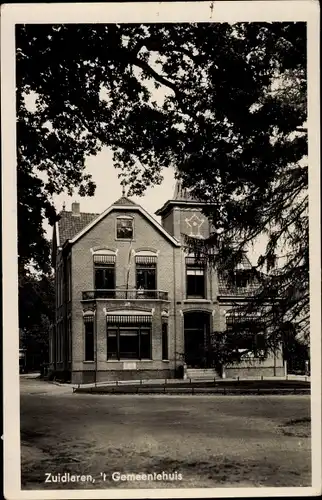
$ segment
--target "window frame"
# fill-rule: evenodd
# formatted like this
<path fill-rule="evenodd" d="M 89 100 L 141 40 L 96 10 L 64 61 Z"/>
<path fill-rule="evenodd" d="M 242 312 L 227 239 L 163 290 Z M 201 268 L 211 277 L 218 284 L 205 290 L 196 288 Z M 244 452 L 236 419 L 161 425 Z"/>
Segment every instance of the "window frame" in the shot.
<path fill-rule="evenodd" d="M 105 266 L 103 265 L 95 265 L 95 262 L 94 265 L 94 290 L 115 290 L 116 284 L 116 268 L 115 264 L 110 264 Z M 113 287 L 109 288 L 105 288 L 97 287 L 96 284 L 96 271 L 102 270 L 100 271 L 106 271 L 107 269 L 112 270 L 113 270 Z M 105 275 L 104 280 L 105 281 L 107 281 Z"/>
<path fill-rule="evenodd" d="M 67 301 L 70 302 L 72 298 L 72 285 L 71 266 L 71 256 L 69 255 L 67 259 L 66 264 L 67 284 L 66 282 L 67 290 Z"/>
<path fill-rule="evenodd" d="M 106 326 L 106 357 L 107 361 L 152 361 L 152 324 L 137 324 L 135 325 L 131 323 L 128 324 L 124 323 L 120 323 L 118 324 L 111 324 Z M 127 357 L 121 356 L 120 338 L 122 330 L 125 331 L 130 331 L 137 332 L 138 350 L 137 348 L 138 356 L 136 357 Z M 144 330 L 148 331 L 149 341 L 149 357 L 142 357 L 141 353 L 142 349 L 141 341 L 142 333 Z M 108 344 L 109 342 L 109 331 L 116 331 L 116 351 L 113 355 L 109 350 Z"/>
<path fill-rule="evenodd" d="M 99 251 L 93 253 L 93 258 L 92 262 L 93 268 L 93 291 L 100 290 L 112 290 L 110 298 L 115 298 L 116 282 L 116 252 L 107 252 L 103 250 Z M 96 287 L 96 270 L 106 270 L 113 270 L 113 286 L 110 288 L 100 288 Z M 112 259 L 112 262 L 106 262 L 108 263 L 100 262 L 95 262 L 95 256 L 100 257 L 108 257 Z"/>
<path fill-rule="evenodd" d="M 188 259 L 196 259 L 188 255 L 185 259 L 185 277 L 186 291 L 185 296 L 186 294 L 186 299 L 207 299 L 207 276 L 206 269 L 207 271 L 206 262 L 199 262 L 191 263 L 193 262 L 188 263 Z M 194 276 L 195 278 L 199 274 L 188 274 L 189 269 L 191 271 L 200 272 L 199 276 L 203 276 L 203 294 L 189 294 L 188 291 L 189 288 L 188 285 L 189 276 Z M 196 286 L 193 287 L 196 288 Z M 195 283 L 196 285 L 196 280 Z"/>
<path fill-rule="evenodd" d="M 162 357 L 162 361 L 169 361 L 169 342 L 168 327 L 168 323 L 166 322 L 162 322 L 162 327 L 161 334 L 162 336 L 161 341 Z M 164 356 L 164 353 L 166 353 L 166 356 Z"/>
<path fill-rule="evenodd" d="M 67 322 L 67 339 L 68 357 L 67 361 L 70 362 L 72 361 L 72 319 L 71 315 L 68 315 Z"/>
<path fill-rule="evenodd" d="M 251 330 L 243 329 L 238 340 L 244 335 L 249 339 L 252 344 L 256 348 L 257 356 L 252 352 L 256 349 L 252 348 L 251 350 L 244 348 L 236 347 L 236 351 L 242 354 L 243 358 L 260 358 L 264 353 L 265 348 L 258 348 L 258 339 L 261 338 L 265 339 L 266 331 L 265 333 L 265 328 L 261 328 L 262 322 L 259 315 L 258 317 L 251 316 L 247 317 L 247 315 L 244 317 L 237 314 L 230 314 L 226 316 L 226 332 L 234 333 L 234 325 L 240 324 L 247 323 L 258 325 L 258 331 L 251 332 Z M 243 351 L 245 353 L 243 356 Z"/>
<path fill-rule="evenodd" d="M 139 290 L 140 288 L 138 285 L 138 271 L 143 271 L 147 272 L 153 270 L 154 272 L 154 288 L 144 287 L 143 288 L 144 291 L 153 291 L 157 290 L 157 262 L 151 263 L 150 265 L 141 263 L 135 261 L 135 277 L 136 289 Z M 148 277 L 146 273 L 145 278 L 146 282 Z"/>
<path fill-rule="evenodd" d="M 88 320 L 83 322 L 84 326 L 84 362 L 94 362 L 95 360 L 95 341 L 94 322 L 94 318 L 90 320 Z M 92 359 L 87 359 L 87 338 L 88 334 L 87 329 L 90 325 L 91 326 L 92 332 L 91 331 L 92 341 L 92 346 L 93 354 Z"/>
<path fill-rule="evenodd" d="M 246 289 L 251 283 L 251 277 L 249 271 L 245 269 L 238 269 L 233 271 L 233 286 L 238 289 Z"/>
<path fill-rule="evenodd" d="M 116 217 L 115 222 L 115 239 L 118 241 L 134 241 L 135 229 L 134 221 L 134 217 L 133 216 L 124 215 Z M 124 220 L 131 221 L 132 225 L 132 233 L 131 237 L 119 237 L 118 234 L 118 222 L 122 220 Z"/>

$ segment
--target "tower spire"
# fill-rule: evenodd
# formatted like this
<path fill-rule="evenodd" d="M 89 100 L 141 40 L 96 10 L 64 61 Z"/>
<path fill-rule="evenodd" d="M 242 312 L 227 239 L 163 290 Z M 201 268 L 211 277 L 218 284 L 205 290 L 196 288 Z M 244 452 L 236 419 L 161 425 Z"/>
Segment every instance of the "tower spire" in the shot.
<path fill-rule="evenodd" d="M 187 189 L 185 188 L 183 188 L 182 184 L 183 184 L 181 179 L 177 179 L 175 186 L 173 199 L 176 200 L 190 200 L 191 198 Z"/>

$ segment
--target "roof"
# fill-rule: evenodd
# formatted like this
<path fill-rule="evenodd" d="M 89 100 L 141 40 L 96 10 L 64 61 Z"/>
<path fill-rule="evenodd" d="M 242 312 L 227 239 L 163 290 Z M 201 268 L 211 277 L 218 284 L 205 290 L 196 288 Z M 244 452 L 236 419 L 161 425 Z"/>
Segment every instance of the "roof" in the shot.
<path fill-rule="evenodd" d="M 248 297 L 254 294 L 259 288 L 260 282 L 258 278 L 257 273 L 253 272 L 253 267 L 250 262 L 246 254 L 244 253 L 241 260 L 234 269 L 237 271 L 246 271 L 250 272 L 250 279 L 248 284 L 244 287 L 236 286 L 230 282 L 229 278 L 223 274 L 219 274 L 218 279 L 219 283 L 219 295 L 224 296 Z"/>
<path fill-rule="evenodd" d="M 96 218 L 100 215 L 99 214 L 91 213 L 80 213 L 79 215 L 75 216 L 72 211 L 66 211 L 64 210 L 59 213 L 60 218 L 58 222 L 59 244 L 63 245 L 67 239 L 68 240 L 72 239 L 75 235 L 79 233 L 89 224 Z"/>
<path fill-rule="evenodd" d="M 154 213 L 159 216 L 165 215 L 174 207 L 183 207 L 200 208 L 211 205 L 212 207 L 213 203 L 206 202 L 198 200 L 192 197 L 191 192 L 187 189 L 182 187 L 182 181 L 177 181 L 175 187 L 173 199 L 169 200 L 159 209 Z"/>
<path fill-rule="evenodd" d="M 201 208 L 206 206 L 213 205 L 213 204 L 208 203 L 195 200 L 190 200 L 177 199 L 173 200 L 169 200 L 159 209 L 154 213 L 159 216 L 164 215 L 168 212 L 169 212 L 172 207 L 186 207 Z"/>
<path fill-rule="evenodd" d="M 183 201 L 184 200 L 188 201 L 192 201 L 196 202 L 197 200 L 192 197 L 191 193 L 187 188 L 183 188 L 183 184 L 181 180 L 177 180 L 176 182 L 173 199 L 175 200 L 179 200 Z"/>
<path fill-rule="evenodd" d="M 117 200 L 117 201 L 112 204 L 114 205 L 133 206 L 140 206 L 128 198 L 124 196 L 123 196 Z"/>
<path fill-rule="evenodd" d="M 58 222 L 58 246 L 62 246 L 68 239 L 73 244 L 78 240 L 113 210 L 135 211 L 140 213 L 161 233 L 173 244 L 176 246 L 181 246 L 180 242 L 163 228 L 145 209 L 128 198 L 124 196 L 122 196 L 103 212 L 101 214 L 85 213 L 80 212 L 80 215 L 75 215 L 70 211 L 63 210 L 60 214 L 60 219 Z"/>

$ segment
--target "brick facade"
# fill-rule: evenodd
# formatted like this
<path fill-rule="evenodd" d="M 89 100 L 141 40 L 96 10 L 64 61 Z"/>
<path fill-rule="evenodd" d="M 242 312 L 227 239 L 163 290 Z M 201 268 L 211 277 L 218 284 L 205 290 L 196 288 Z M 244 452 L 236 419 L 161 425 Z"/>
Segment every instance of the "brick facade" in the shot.
<path fill-rule="evenodd" d="M 223 301 L 219 294 L 219 280 L 213 269 L 207 269 L 205 273 L 205 293 L 203 298 L 187 297 L 186 256 L 180 243 L 182 233 L 204 237 L 209 234 L 209 222 L 202 213 L 198 204 L 190 200 L 170 200 L 157 213 L 162 217 L 162 225 L 158 224 L 142 208 L 123 196 L 101 215 L 93 214 L 82 214 L 76 203 L 71 212 L 62 212 L 60 221 L 54 230 L 53 253 L 53 263 L 56 273 L 56 323 L 50 340 L 51 370 L 70 372 L 72 383 L 83 383 L 97 381 L 148 378 L 168 378 L 176 376 L 185 356 L 185 319 L 189 313 L 203 313 L 209 330 L 225 331 L 225 311 L 234 304 L 234 300 Z M 107 329 L 109 318 L 114 314 L 118 318 L 132 318 L 147 315 L 151 332 L 151 359 L 107 359 Z M 115 261 L 115 295 L 108 297 L 95 292 L 95 283 L 93 255 L 110 255 Z M 152 255 L 156 266 L 156 285 L 153 297 L 138 293 L 136 278 L 136 259 L 138 255 Z M 257 373 L 280 373 L 284 369 L 280 355 L 261 363 L 257 361 L 226 368 L 225 373 L 234 376 Z M 93 323 L 94 360 L 85 361 L 85 316 Z M 133 220 L 133 236 L 128 239 L 118 239 L 116 229 L 119 218 Z M 162 359 L 162 325 L 165 321 L 168 326 L 168 360 Z"/>

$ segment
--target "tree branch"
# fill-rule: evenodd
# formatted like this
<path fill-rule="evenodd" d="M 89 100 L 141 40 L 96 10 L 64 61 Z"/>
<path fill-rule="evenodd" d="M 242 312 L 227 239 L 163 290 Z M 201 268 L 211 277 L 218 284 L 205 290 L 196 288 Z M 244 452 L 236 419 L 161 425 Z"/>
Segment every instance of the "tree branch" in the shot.
<path fill-rule="evenodd" d="M 163 85 L 169 88 L 174 92 L 177 97 L 179 97 L 181 93 L 176 85 L 169 81 L 161 75 L 154 70 L 145 62 L 137 58 L 136 58 L 131 61 L 134 66 L 136 66 L 140 68 L 147 74 Z"/>

